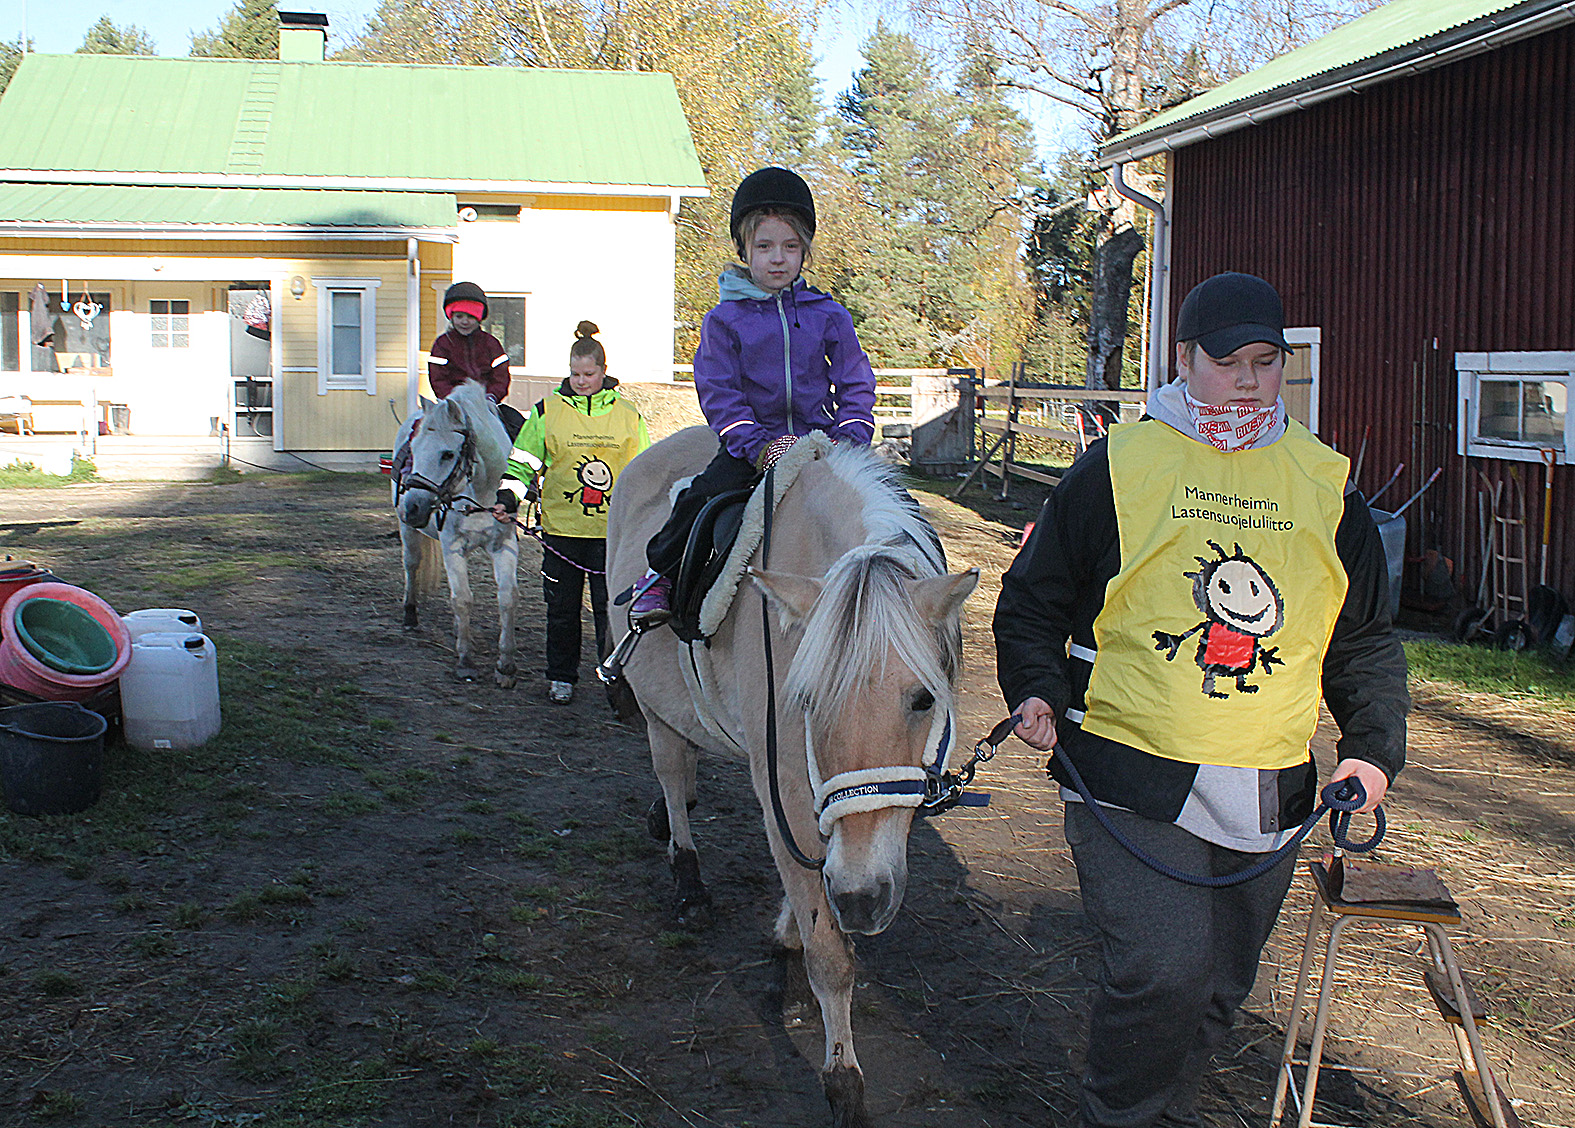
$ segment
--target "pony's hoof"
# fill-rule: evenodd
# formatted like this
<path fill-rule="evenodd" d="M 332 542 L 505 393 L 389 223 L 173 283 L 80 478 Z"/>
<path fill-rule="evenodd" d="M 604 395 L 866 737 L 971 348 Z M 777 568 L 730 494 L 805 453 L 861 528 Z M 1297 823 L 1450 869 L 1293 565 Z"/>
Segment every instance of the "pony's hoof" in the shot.
<path fill-rule="evenodd" d="M 822 1074 L 824 1091 L 831 1109 L 833 1128 L 873 1128 L 865 1105 L 864 1092 L 864 1080 L 861 1072 L 843 1065 L 837 1065 Z"/>
<path fill-rule="evenodd" d="M 681 923 L 699 926 L 710 924 L 711 897 L 701 877 L 697 853 L 691 849 L 677 849 L 674 854 L 671 865 L 677 896 L 677 914 Z"/>
<path fill-rule="evenodd" d="M 417 613 L 414 607 L 406 607 L 403 613 L 402 626 L 405 631 L 415 631 L 418 627 L 418 622 Z"/>
<path fill-rule="evenodd" d="M 475 667 L 467 666 L 458 666 L 454 671 L 454 677 L 456 681 L 468 683 L 474 683 L 479 679 L 480 673 Z"/>
<path fill-rule="evenodd" d="M 514 688 L 517 682 L 516 676 L 512 671 L 507 673 L 500 671 L 495 673 L 494 680 L 497 687 L 505 690 Z"/>

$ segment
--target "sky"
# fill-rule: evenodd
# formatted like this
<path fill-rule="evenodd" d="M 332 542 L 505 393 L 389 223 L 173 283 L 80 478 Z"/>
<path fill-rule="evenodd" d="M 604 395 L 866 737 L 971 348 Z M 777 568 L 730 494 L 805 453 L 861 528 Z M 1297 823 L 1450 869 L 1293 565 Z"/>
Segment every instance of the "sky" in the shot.
<path fill-rule="evenodd" d="M 188 54 L 192 32 L 211 31 L 234 6 L 234 0 L 80 0 L 65 7 L 42 0 L 0 0 L 0 38 L 15 43 L 25 29 L 36 51 L 64 54 L 78 49 L 90 27 L 106 14 L 118 25 L 136 25 L 151 35 L 159 55 L 177 56 Z M 861 63 L 858 47 L 874 28 L 877 17 L 876 4 L 841 0 L 829 5 L 814 43 L 823 95 L 829 106 L 848 87 Z M 323 12 L 329 16 L 330 52 L 358 33 L 377 4 L 377 0 L 296 0 L 284 9 Z M 1023 105 L 1037 129 L 1042 154 L 1077 143 L 1069 134 L 1065 115 L 1054 110 L 1043 97 Z"/>

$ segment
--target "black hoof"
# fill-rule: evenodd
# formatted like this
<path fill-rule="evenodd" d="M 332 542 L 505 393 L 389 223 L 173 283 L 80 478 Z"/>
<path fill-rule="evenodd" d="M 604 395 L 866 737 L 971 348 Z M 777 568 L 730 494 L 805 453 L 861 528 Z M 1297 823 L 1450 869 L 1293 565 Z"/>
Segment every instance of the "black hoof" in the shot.
<path fill-rule="evenodd" d="M 818 1013 L 818 1003 L 808 978 L 802 949 L 777 945 L 772 953 L 776 976 L 769 993 L 780 1009 L 784 1020 L 790 1021 Z"/>
<path fill-rule="evenodd" d="M 822 1074 L 824 1091 L 831 1109 L 833 1128 L 872 1128 L 872 1124 L 865 1106 L 863 1077 L 861 1072 L 839 1064 Z"/>
<path fill-rule="evenodd" d="M 416 610 L 413 606 L 404 608 L 402 624 L 403 629 L 407 631 L 415 631 L 418 627 L 418 619 Z"/>
<path fill-rule="evenodd" d="M 671 866 L 677 897 L 677 912 L 681 922 L 696 925 L 709 923 L 711 903 L 711 897 L 702 880 L 696 852 L 688 849 L 676 850 Z"/>
<path fill-rule="evenodd" d="M 456 681 L 468 683 L 475 683 L 479 678 L 480 672 L 473 667 L 457 667 L 454 672 L 454 677 Z"/>

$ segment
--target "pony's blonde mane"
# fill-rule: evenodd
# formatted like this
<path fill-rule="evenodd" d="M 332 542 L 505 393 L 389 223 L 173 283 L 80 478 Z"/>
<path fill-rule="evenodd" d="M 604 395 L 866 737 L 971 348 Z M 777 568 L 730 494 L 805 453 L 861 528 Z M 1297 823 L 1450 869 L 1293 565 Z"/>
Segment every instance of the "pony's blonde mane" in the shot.
<path fill-rule="evenodd" d="M 907 582 L 942 575 L 946 564 L 937 538 L 914 504 L 897 487 L 894 470 L 865 449 L 838 446 L 826 463 L 841 485 L 839 496 L 854 502 L 845 509 L 861 514 L 866 533 L 864 542 L 848 550 L 826 573 L 822 592 L 803 627 L 802 638 L 787 677 L 785 692 L 806 707 L 816 725 L 828 724 L 871 676 L 880 672 L 893 654 L 909 668 L 943 708 L 953 705 L 952 681 L 960 663 L 961 631 L 956 619 L 935 626 L 922 621 L 909 595 Z"/>

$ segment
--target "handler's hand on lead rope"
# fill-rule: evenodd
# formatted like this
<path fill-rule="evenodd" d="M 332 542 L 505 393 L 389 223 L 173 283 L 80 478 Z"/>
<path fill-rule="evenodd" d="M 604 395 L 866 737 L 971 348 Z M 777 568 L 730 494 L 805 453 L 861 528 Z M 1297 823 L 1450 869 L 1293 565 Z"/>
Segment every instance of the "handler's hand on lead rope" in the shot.
<path fill-rule="evenodd" d="M 1381 803 L 1386 793 L 1389 781 L 1384 772 L 1376 766 L 1366 761 L 1352 758 L 1340 760 L 1330 778 L 1330 783 L 1335 783 L 1352 776 L 1356 777 L 1366 792 L 1366 802 L 1357 813 L 1369 813 Z"/>
<path fill-rule="evenodd" d="M 1050 705 L 1038 697 L 1029 697 L 1015 711 L 1022 719 L 1014 731 L 1015 735 L 1035 749 L 1046 751 L 1054 747 L 1057 743 L 1054 712 Z"/>
<path fill-rule="evenodd" d="M 775 465 L 781 457 L 796 442 L 796 436 L 790 434 L 781 436 L 762 448 L 755 461 L 756 469 L 763 473 Z"/>

